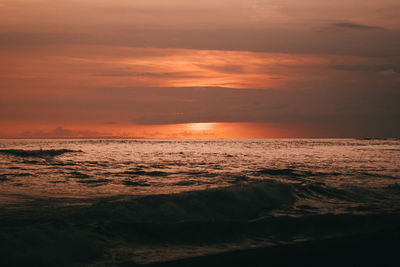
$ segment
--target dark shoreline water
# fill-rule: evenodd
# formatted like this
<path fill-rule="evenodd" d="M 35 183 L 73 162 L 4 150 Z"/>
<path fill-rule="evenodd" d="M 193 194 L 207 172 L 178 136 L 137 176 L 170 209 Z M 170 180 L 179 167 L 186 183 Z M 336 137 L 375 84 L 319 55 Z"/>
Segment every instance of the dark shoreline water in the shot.
<path fill-rule="evenodd" d="M 330 258 L 329 262 L 324 262 L 323 266 L 353 266 L 353 262 L 360 262 L 362 266 L 376 266 L 377 262 L 394 264 L 399 246 L 400 214 L 340 215 L 331 214 L 303 216 L 299 218 L 288 216 L 279 216 L 260 219 L 254 221 L 242 220 L 225 222 L 221 221 L 186 221 L 166 223 L 161 221 L 137 223 L 132 215 L 123 216 L 130 207 L 121 207 L 119 201 L 113 204 L 114 199 L 104 199 L 99 202 L 88 205 L 77 202 L 75 206 L 61 207 L 56 203 L 43 199 L 31 203 L 31 208 L 15 206 L 0 210 L 0 261 L 2 266 L 80 266 L 84 265 L 105 266 L 133 266 L 160 262 L 154 266 L 176 266 L 245 266 L 249 264 L 259 266 L 269 263 L 273 266 L 315 266 L 320 265 L 325 256 Z M 125 205 L 134 200 L 124 200 Z M 111 208 L 104 209 L 104 205 Z"/>
<path fill-rule="evenodd" d="M 150 264 L 162 263 L 167 266 L 202 265 L 219 265 L 230 266 L 234 263 L 240 266 L 270 263 L 274 266 L 309 265 L 317 266 L 318 259 L 324 259 L 320 254 L 333 259 L 331 266 L 354 266 L 356 258 L 363 265 L 376 263 L 378 259 L 389 266 L 393 258 L 391 245 L 398 248 L 400 217 L 400 140 L 305 139 L 301 140 L 212 140 L 203 141 L 137 140 L 3 140 L 0 144 L 0 266 L 80 266 L 87 265 L 102 266 Z M 340 260 L 350 260 L 348 264 L 340 264 Z M 296 255 L 293 260 L 284 254 Z M 374 250 L 377 258 L 371 259 Z M 355 251 L 352 246 L 362 246 Z"/>
<path fill-rule="evenodd" d="M 398 266 L 399 262 L 398 255 L 398 250 L 400 246 L 400 228 L 394 225 L 385 230 L 366 234 L 357 234 L 344 237 L 300 242 L 287 245 L 265 247 L 235 251 L 205 256 L 189 258 L 154 264 L 142 265 L 152 267 L 187 266 L 305 266 L 372 266 Z M 142 266 L 128 262 L 118 266 Z"/>

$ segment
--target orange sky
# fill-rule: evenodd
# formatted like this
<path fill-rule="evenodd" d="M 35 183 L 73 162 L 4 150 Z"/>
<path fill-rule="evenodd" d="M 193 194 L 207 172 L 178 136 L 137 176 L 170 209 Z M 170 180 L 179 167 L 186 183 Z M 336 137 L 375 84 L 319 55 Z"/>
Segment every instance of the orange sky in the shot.
<path fill-rule="evenodd" d="M 357 0 L 328 2 L 324 1 L 229 0 L 196 2 L 179 0 L 118 1 L 94 0 L 69 1 L 29 0 L 0 0 L 0 137 L 97 137 L 102 136 L 156 138 L 231 138 L 400 136 L 400 109 L 398 104 L 400 81 L 400 4 L 393 0 Z"/>

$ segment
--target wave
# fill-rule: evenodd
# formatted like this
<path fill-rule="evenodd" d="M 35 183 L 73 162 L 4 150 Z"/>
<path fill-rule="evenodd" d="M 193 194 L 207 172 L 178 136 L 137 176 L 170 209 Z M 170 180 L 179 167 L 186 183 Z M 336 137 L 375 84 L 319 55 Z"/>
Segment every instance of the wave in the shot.
<path fill-rule="evenodd" d="M 81 180 L 77 181 L 77 182 L 85 184 L 101 184 L 108 183 L 112 180 L 106 179 L 91 179 L 89 180 Z"/>
<path fill-rule="evenodd" d="M 114 220 L 119 219 L 140 222 L 168 222 L 191 221 L 240 220 L 255 219 L 269 211 L 293 204 L 295 200 L 293 189 L 291 185 L 270 181 L 265 182 L 257 182 L 244 185 L 238 185 L 221 188 L 216 188 L 198 191 L 190 191 L 177 194 L 161 195 L 153 195 L 136 198 L 128 201 L 119 202 L 118 211 L 113 208 L 115 202 L 105 201 L 97 204 L 96 209 L 99 209 L 99 214 L 106 216 L 103 211 L 113 210 L 109 218 Z"/>
<path fill-rule="evenodd" d="M 394 179 L 400 179 L 400 177 L 396 176 L 387 175 L 383 174 L 368 172 L 360 172 L 359 175 L 371 177 L 381 178 Z"/>
<path fill-rule="evenodd" d="M 76 171 L 74 171 L 70 173 L 73 178 L 78 178 L 82 179 L 86 178 L 90 178 L 91 176 L 87 174 L 80 172 Z"/>
<path fill-rule="evenodd" d="M 314 177 L 318 176 L 322 177 L 329 176 L 340 176 L 345 174 L 346 173 L 334 172 L 324 172 L 314 171 L 300 170 L 288 168 L 284 168 L 282 169 L 260 169 L 256 171 L 253 172 L 253 175 L 258 176 L 275 176 L 299 178 L 310 177 Z"/>
<path fill-rule="evenodd" d="M 290 176 L 295 178 L 298 177 L 298 178 L 316 175 L 312 172 L 308 171 L 302 171 L 294 169 L 286 168 L 283 169 L 261 169 L 257 171 L 254 172 L 254 175 L 259 176 L 266 176 L 264 175 L 271 176 Z"/>
<path fill-rule="evenodd" d="M 262 169 L 255 172 L 261 175 L 263 174 L 268 175 L 297 175 L 295 171 L 296 170 L 290 169 Z"/>
<path fill-rule="evenodd" d="M 171 173 L 160 171 L 149 171 L 137 170 L 134 170 L 130 171 L 125 171 L 120 174 L 126 175 L 141 176 L 148 176 L 161 177 L 170 175 Z"/>
<path fill-rule="evenodd" d="M 65 153 L 69 153 L 84 152 L 81 150 L 77 150 L 61 149 L 41 150 L 43 149 L 37 150 L 32 150 L 12 149 L 0 149 L 0 154 L 11 155 L 9 156 L 28 157 L 53 157 L 65 154 Z"/>
<path fill-rule="evenodd" d="M 150 186 L 150 184 L 144 181 L 135 181 L 128 179 L 126 179 L 121 183 L 127 186 L 137 186 L 146 187 Z"/>
<path fill-rule="evenodd" d="M 189 256 L 194 250 L 185 251 L 185 244 L 190 248 L 194 246 L 203 253 L 210 253 L 212 248 L 220 248 L 226 250 L 236 250 L 241 248 L 288 243 L 298 240 L 312 240 L 330 237 L 351 235 L 378 231 L 382 229 L 397 229 L 400 222 L 400 216 L 395 214 L 354 215 L 350 214 L 344 215 L 317 215 L 298 217 L 282 216 L 243 221 L 191 221 L 166 223 L 162 222 L 137 222 L 133 220 L 111 217 L 120 211 L 121 202 L 109 201 L 107 209 L 100 211 L 98 205 L 78 207 L 44 208 L 38 205 L 28 212 L 3 211 L 0 230 L 1 262 L 7 266 L 55 266 L 61 262 L 67 266 L 86 265 L 106 266 L 111 265 L 125 266 L 122 262 L 127 262 L 126 266 L 137 266 L 131 261 L 139 256 L 159 255 L 168 256 L 168 249 L 180 257 L 184 255 Z M 92 264 L 105 262 L 108 264 Z M 119 258 L 112 258 L 115 254 Z"/>
<path fill-rule="evenodd" d="M 24 264 L 17 261 L 20 257 L 7 253 L 11 251 L 34 251 L 39 247 L 43 253 L 45 259 L 49 259 L 47 248 L 56 247 L 61 254 L 50 263 L 44 262 L 36 265 L 54 265 L 64 259 L 80 259 L 80 251 L 85 251 L 91 258 L 99 258 L 103 255 L 121 255 L 132 260 L 132 253 L 126 253 L 127 247 L 137 255 L 150 255 L 168 253 L 168 247 L 175 248 L 195 247 L 209 253 L 211 248 L 219 247 L 228 250 L 256 246 L 286 243 L 302 240 L 310 240 L 372 232 L 398 226 L 400 222 L 400 213 L 387 213 L 357 214 L 352 213 L 342 214 L 308 214 L 304 212 L 300 216 L 282 215 L 280 211 L 291 208 L 299 196 L 297 191 L 303 191 L 307 196 L 314 195 L 317 200 L 324 196 L 336 199 L 342 198 L 352 200 L 354 196 L 344 195 L 347 191 L 357 193 L 349 189 L 333 189 L 321 183 L 305 185 L 288 184 L 272 181 L 259 181 L 241 185 L 165 195 L 135 196 L 119 196 L 97 199 L 87 205 L 64 205 L 65 198 L 51 201 L 44 199 L 36 199 L 37 203 L 31 204 L 29 212 L 17 212 L 10 210 L 8 214 L 2 215 L 0 235 L 0 245 L 3 249 L 3 258 L 10 258 L 19 265 L 33 265 L 28 262 Z M 86 180 L 94 186 L 101 180 Z M 55 205 L 58 200 L 62 207 Z M 388 189 L 398 190 L 397 186 Z M 44 203 L 52 203 L 48 207 Z M 36 240 L 41 240 L 39 245 Z"/>
<path fill-rule="evenodd" d="M 322 183 L 313 183 L 311 184 L 303 185 L 301 184 L 296 186 L 296 196 L 301 199 L 312 200 L 317 200 L 321 205 L 323 201 L 331 200 L 353 202 L 355 203 L 365 201 L 365 195 L 361 194 L 366 192 L 356 192 L 362 189 L 353 188 L 341 189 L 328 186 Z M 369 194 L 371 197 L 373 192 L 369 191 Z"/>

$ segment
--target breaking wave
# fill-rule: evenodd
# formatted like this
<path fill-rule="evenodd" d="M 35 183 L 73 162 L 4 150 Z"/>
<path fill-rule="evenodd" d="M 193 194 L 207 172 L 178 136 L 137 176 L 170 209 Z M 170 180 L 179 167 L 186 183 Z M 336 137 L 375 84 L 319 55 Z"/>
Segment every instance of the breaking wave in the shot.
<path fill-rule="evenodd" d="M 159 195 L 151 195 L 133 199 L 129 201 L 123 200 L 116 205 L 115 202 L 105 201 L 96 205 L 96 209 L 100 209 L 99 214 L 106 216 L 107 211 L 113 211 L 109 214 L 111 219 L 115 220 L 117 218 L 124 220 L 139 222 L 168 222 L 191 221 L 218 221 L 245 220 L 257 218 L 261 216 L 266 212 L 286 206 L 292 205 L 295 200 L 293 187 L 290 185 L 272 181 L 266 182 L 257 182 L 245 185 L 241 185 L 197 191 L 190 191 L 177 194 Z M 114 206 L 118 206 L 118 210 L 114 209 Z"/>

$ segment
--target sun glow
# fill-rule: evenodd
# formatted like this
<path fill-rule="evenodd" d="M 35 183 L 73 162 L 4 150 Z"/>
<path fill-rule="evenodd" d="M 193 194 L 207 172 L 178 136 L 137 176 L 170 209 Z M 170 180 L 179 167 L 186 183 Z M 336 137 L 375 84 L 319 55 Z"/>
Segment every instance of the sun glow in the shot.
<path fill-rule="evenodd" d="M 204 131 L 211 130 L 215 125 L 215 123 L 191 123 L 187 125 L 190 130 L 197 131 Z"/>

